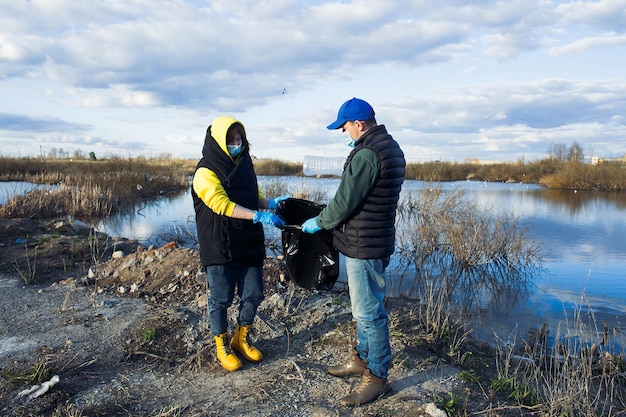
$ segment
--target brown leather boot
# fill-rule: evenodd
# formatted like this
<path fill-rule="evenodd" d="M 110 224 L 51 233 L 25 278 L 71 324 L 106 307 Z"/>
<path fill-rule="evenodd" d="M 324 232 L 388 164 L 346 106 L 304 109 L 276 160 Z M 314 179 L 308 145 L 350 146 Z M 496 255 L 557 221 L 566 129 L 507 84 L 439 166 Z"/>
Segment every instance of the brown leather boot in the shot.
<path fill-rule="evenodd" d="M 354 407 L 368 403 L 376 400 L 391 391 L 391 387 L 387 382 L 387 378 L 381 378 L 373 375 L 369 369 L 367 369 L 363 372 L 361 381 L 358 387 L 351 393 L 340 400 L 342 405 Z"/>
<path fill-rule="evenodd" d="M 350 359 L 344 364 L 330 367 L 327 369 L 330 374 L 339 377 L 343 377 L 355 375 L 361 375 L 366 368 L 367 370 L 367 362 L 363 361 L 360 357 L 358 353 L 355 348 Z"/>

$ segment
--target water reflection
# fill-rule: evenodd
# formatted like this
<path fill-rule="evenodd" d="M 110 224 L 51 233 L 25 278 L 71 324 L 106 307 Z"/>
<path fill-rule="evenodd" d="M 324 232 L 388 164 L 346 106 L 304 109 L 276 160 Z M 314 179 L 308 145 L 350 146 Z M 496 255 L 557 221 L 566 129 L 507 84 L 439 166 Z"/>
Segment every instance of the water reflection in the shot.
<path fill-rule="evenodd" d="M 563 207 L 568 209 L 570 213 L 574 214 L 596 204 L 611 205 L 619 209 L 626 209 L 626 199 L 624 193 L 616 192 L 599 192 L 589 191 L 567 190 L 547 189 L 535 190 L 538 197 L 548 203 Z"/>
<path fill-rule="evenodd" d="M 150 202 L 144 202 L 134 211 L 130 213 L 120 213 L 100 221 L 96 226 L 101 231 L 111 236 L 131 238 L 136 239 L 145 244 L 161 245 L 173 240 L 185 246 L 192 246 L 196 244 L 195 215 L 193 211 L 192 199 L 189 192 L 185 192 L 173 197 L 163 197 Z"/>
<path fill-rule="evenodd" d="M 27 182 L 19 181 L 9 181 L 5 182 L 0 182 L 0 205 L 4 205 L 8 199 L 15 195 L 21 195 L 26 194 L 34 189 L 41 188 L 46 188 L 55 189 L 58 187 L 54 185 L 47 185 L 35 184 Z"/>

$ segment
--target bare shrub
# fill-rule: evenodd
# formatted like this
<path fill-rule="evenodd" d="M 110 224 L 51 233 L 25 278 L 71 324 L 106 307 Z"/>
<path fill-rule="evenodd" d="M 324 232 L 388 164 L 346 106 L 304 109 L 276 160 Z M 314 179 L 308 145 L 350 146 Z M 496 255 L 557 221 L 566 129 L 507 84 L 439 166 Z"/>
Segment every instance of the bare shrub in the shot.
<path fill-rule="evenodd" d="M 584 164 L 576 161 L 560 164 L 555 173 L 541 178 L 541 184 L 551 188 L 573 189 L 582 190 L 615 191 L 622 191 L 626 189 L 626 170 L 619 164 L 606 163 L 595 165 Z"/>
<path fill-rule="evenodd" d="M 266 197 L 270 198 L 285 195 L 295 198 L 305 199 L 310 201 L 319 202 L 324 202 L 328 200 L 327 192 L 319 187 L 308 187 L 304 181 L 298 185 L 291 185 L 287 182 L 283 181 L 278 178 L 275 178 L 270 181 L 263 182 L 261 186 Z"/>
<path fill-rule="evenodd" d="M 464 363 L 464 346 L 473 330 L 466 328 L 465 314 L 450 297 L 449 292 L 441 291 L 439 285 L 432 279 L 426 279 L 421 288 L 419 303 L 412 314 L 416 319 L 418 325 L 414 332 L 426 340 L 454 363 Z"/>
<path fill-rule="evenodd" d="M 514 218 L 509 214 L 500 214 L 480 210 L 472 203 L 467 201 L 462 190 L 443 193 L 440 187 L 433 187 L 422 192 L 410 194 L 402 200 L 398 208 L 397 263 L 404 281 L 409 276 L 419 295 L 434 290 L 448 293 L 447 302 L 456 303 L 468 312 L 477 309 L 485 303 L 496 304 L 503 299 L 504 295 L 514 297 L 526 291 L 530 285 L 532 276 L 542 270 L 537 245 L 526 237 Z"/>
<path fill-rule="evenodd" d="M 67 162 L 50 164 L 38 162 L 28 170 L 21 172 L 19 179 L 38 184 L 53 184 L 52 187 L 35 189 L 24 195 L 15 195 L 0 208 L 0 217 L 51 218 L 68 215 L 85 221 L 104 217 L 119 212 L 130 210 L 140 201 L 184 191 L 190 186 L 188 176 L 176 166 L 151 165 L 145 162 L 127 161 L 91 162 L 74 163 Z"/>
<path fill-rule="evenodd" d="M 24 283 L 30 285 L 36 282 L 37 270 L 37 253 L 36 248 L 33 252 L 33 257 L 30 256 L 28 250 L 28 246 L 25 246 L 25 267 L 21 267 L 19 262 L 15 259 L 13 264 L 14 268 Z"/>
<path fill-rule="evenodd" d="M 539 330 L 531 330 L 527 338 L 518 343 L 514 337 L 505 342 L 499 343 L 496 361 L 497 376 L 492 382 L 492 388 L 505 394 L 517 403 L 532 407 L 546 417 L 575 416 L 583 416 L 594 417 L 623 415 L 626 408 L 626 392 L 624 388 L 625 365 L 624 355 L 609 353 L 610 346 L 624 345 L 623 335 L 621 340 L 609 340 L 620 337 L 617 328 L 612 332 L 603 325 L 598 326 L 593 312 L 580 308 L 575 312 L 573 320 L 566 319 L 564 326 L 559 326 L 552 337 L 548 337 L 549 330 L 546 324 Z"/>
<path fill-rule="evenodd" d="M 257 175 L 278 176 L 299 176 L 303 175 L 303 163 L 289 162 L 273 159 L 258 159 L 254 161 L 254 168 Z"/>

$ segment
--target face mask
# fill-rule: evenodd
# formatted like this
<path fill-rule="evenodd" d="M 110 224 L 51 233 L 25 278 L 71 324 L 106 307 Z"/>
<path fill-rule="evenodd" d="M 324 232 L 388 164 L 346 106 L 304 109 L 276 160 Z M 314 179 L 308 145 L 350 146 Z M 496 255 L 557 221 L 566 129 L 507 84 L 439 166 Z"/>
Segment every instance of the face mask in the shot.
<path fill-rule="evenodd" d="M 352 139 L 352 138 L 348 132 L 346 132 L 345 141 L 345 143 L 348 147 L 353 148 L 355 147 L 356 140 Z"/>
<path fill-rule="evenodd" d="M 242 150 L 242 146 L 241 144 L 239 145 L 227 145 L 228 151 L 231 157 L 233 157 L 233 158 L 240 154 Z"/>

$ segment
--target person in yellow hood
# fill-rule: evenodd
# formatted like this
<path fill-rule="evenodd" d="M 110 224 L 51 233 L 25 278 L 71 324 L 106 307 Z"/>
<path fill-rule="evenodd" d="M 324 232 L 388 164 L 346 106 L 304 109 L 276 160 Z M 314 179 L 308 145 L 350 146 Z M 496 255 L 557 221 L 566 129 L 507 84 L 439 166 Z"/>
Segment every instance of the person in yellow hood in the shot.
<path fill-rule="evenodd" d="M 281 228 L 286 222 L 275 214 L 261 209 L 275 209 L 278 202 L 288 196 L 267 199 L 259 188 L 249 151 L 249 144 L 243 124 L 233 117 L 223 116 L 215 119 L 207 130 L 201 158 L 198 164 L 193 178 L 192 193 L 195 212 L 201 264 L 206 271 L 209 286 L 208 309 L 211 331 L 215 339 L 218 359 L 226 370 L 233 371 L 241 368 L 242 362 L 230 347 L 249 362 L 259 362 L 263 356 L 259 349 L 249 344 L 248 336 L 259 305 L 263 299 L 263 287 L 262 270 L 265 253 L 263 223 Z M 227 312 L 233 301 L 236 290 L 240 300 L 237 322 L 233 336 L 229 339 Z"/>

